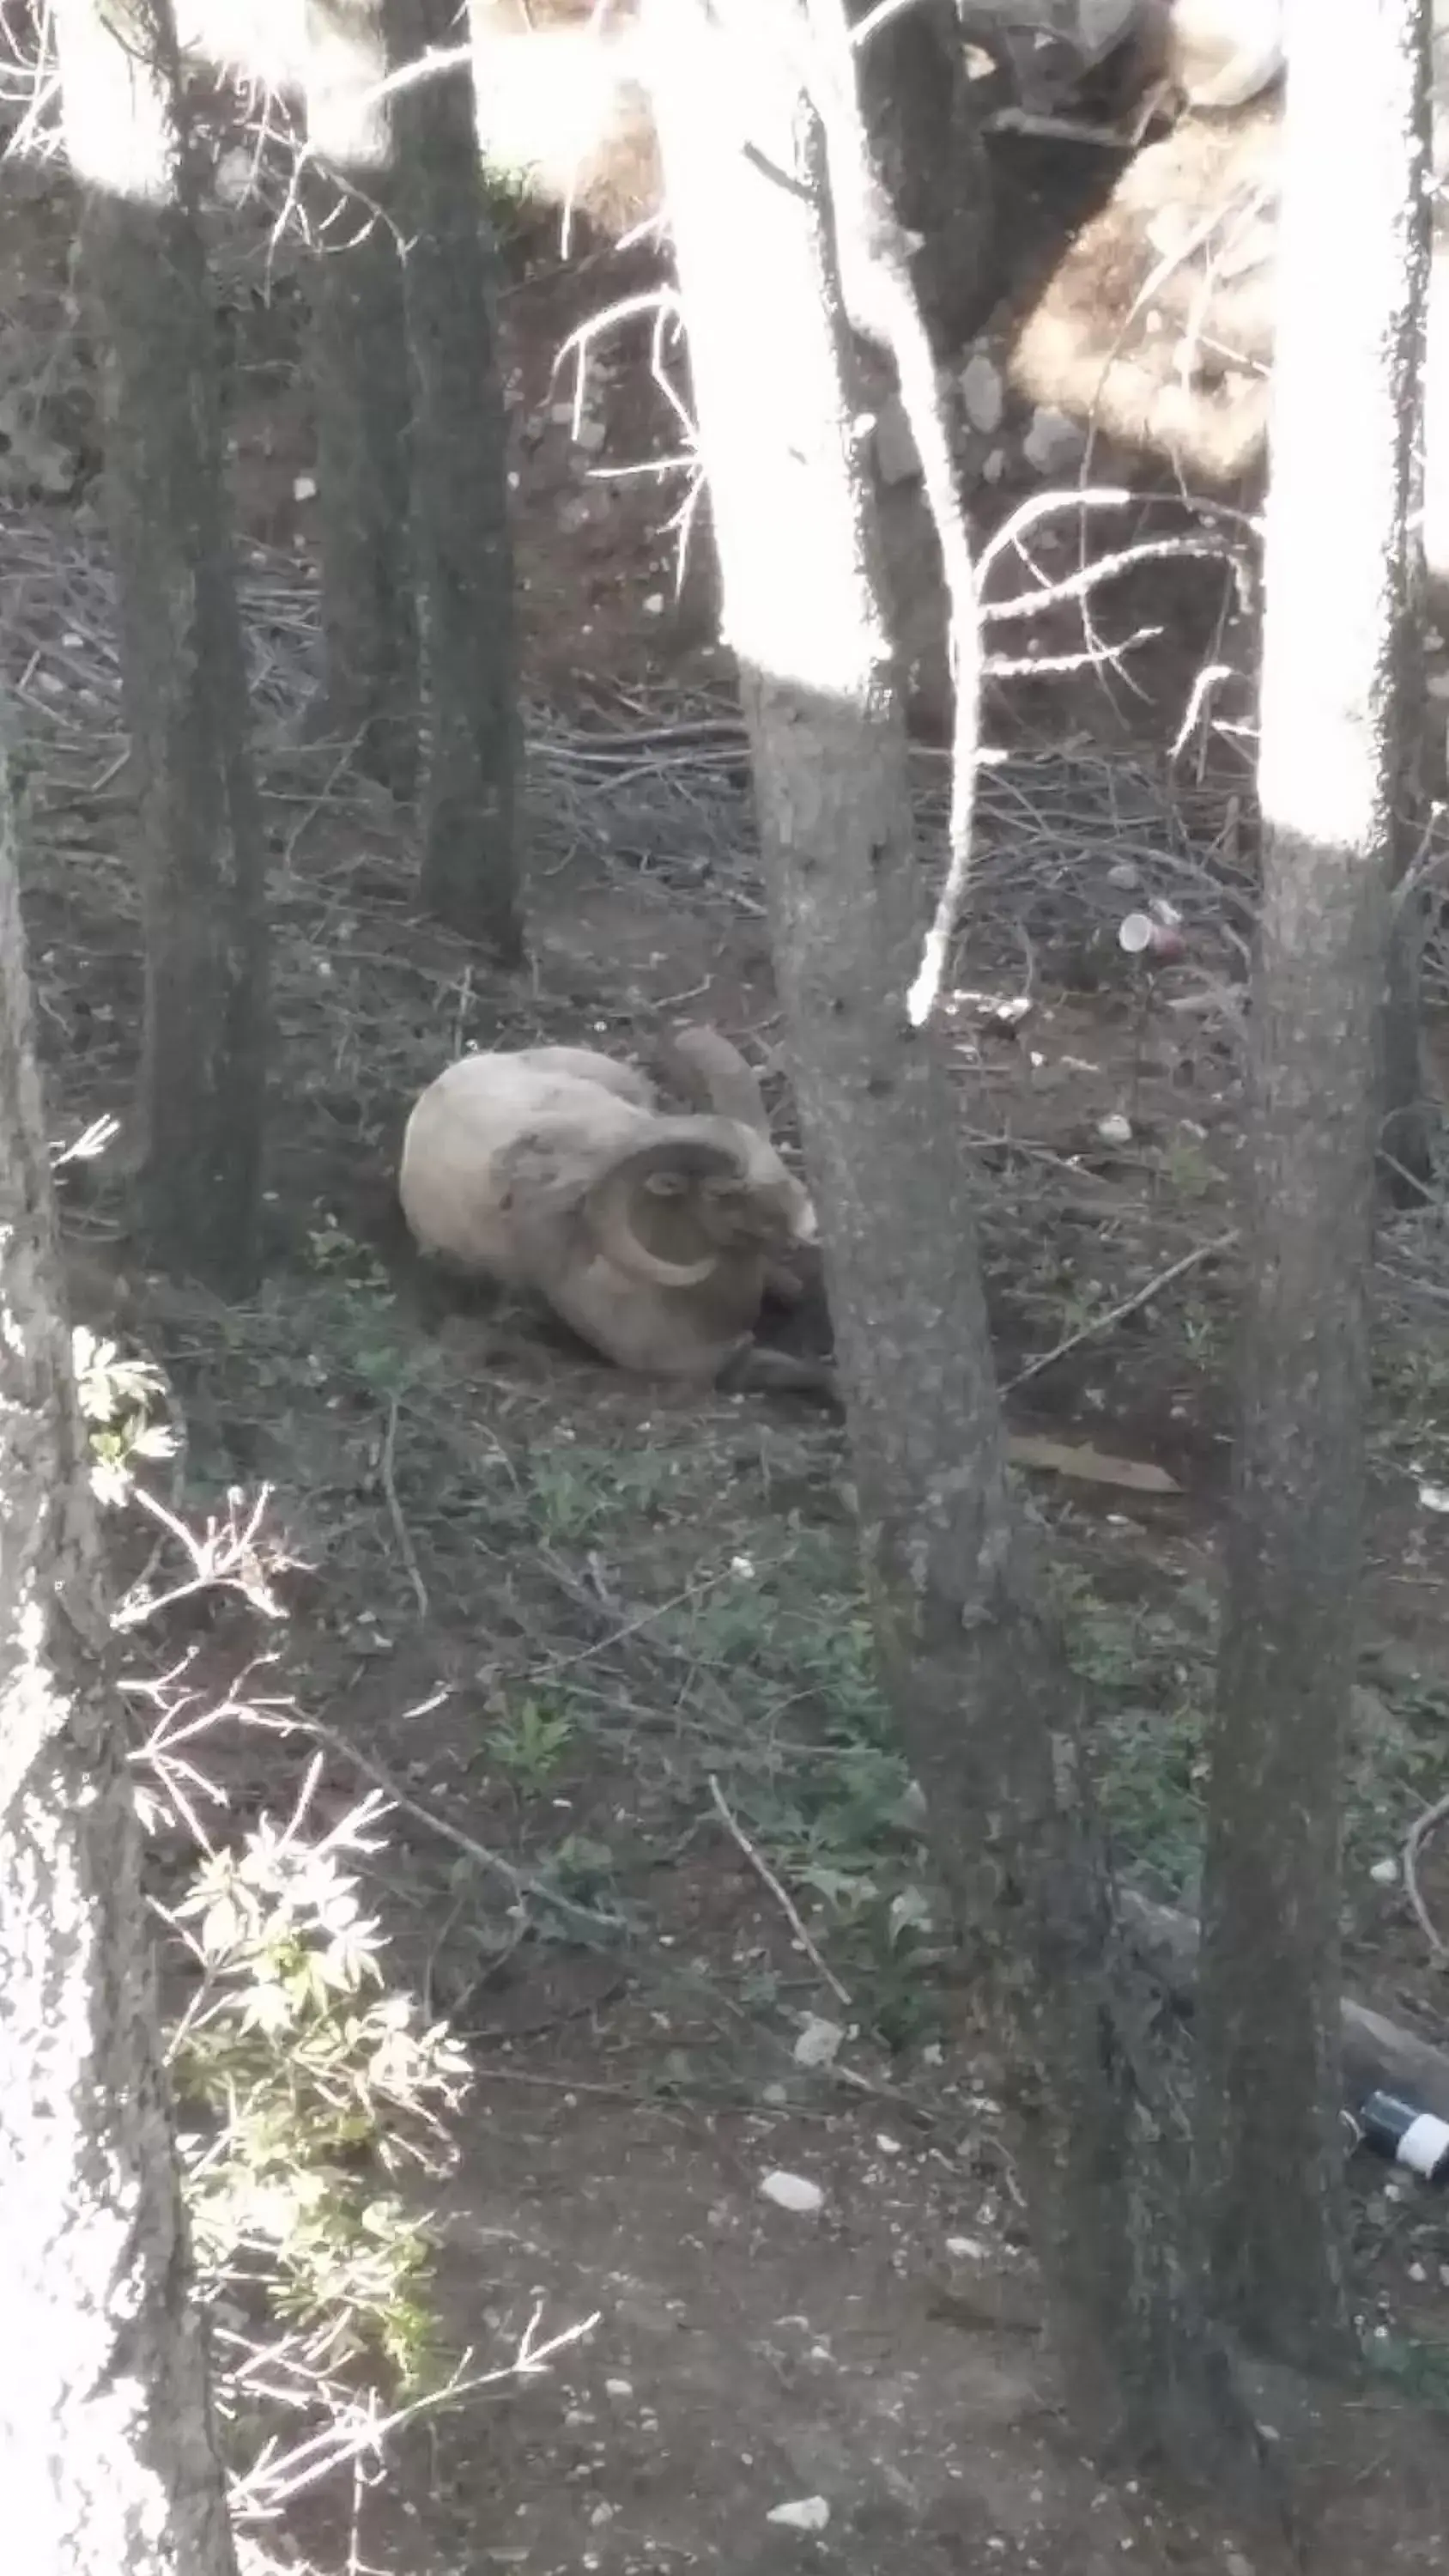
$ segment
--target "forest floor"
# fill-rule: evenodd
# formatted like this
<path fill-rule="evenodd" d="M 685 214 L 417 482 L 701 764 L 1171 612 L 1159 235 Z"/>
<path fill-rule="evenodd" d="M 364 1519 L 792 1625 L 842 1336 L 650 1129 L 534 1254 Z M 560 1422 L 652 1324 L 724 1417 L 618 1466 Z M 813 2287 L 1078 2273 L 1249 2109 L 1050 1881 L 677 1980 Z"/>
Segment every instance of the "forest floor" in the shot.
<path fill-rule="evenodd" d="M 76 1312 L 164 1363 L 187 1423 L 186 1518 L 265 1485 L 287 1619 L 274 1629 L 215 1599 L 178 1612 L 162 1643 L 209 1694 L 290 1703 L 357 1749 L 330 1762 L 314 1818 L 337 1818 L 379 1770 L 404 1793 L 365 1890 L 392 1935 L 391 1965 L 467 2038 L 477 2073 L 444 2201 L 443 2332 L 482 2366 L 507 2359 L 540 2306 L 542 2334 L 597 2320 L 545 2373 L 402 2432 L 373 2484 L 310 2498 L 275 2548 L 320 2571 L 841 2571 L 1265 2571 L 1279 2546 L 1090 2471 L 1060 2416 L 1009 2157 L 872 1681 L 837 1423 L 801 1404 L 666 1398 L 615 1378 L 528 1312 L 430 1290 L 401 1246 L 390 1190 L 401 1123 L 416 1092 L 462 1048 L 549 1037 L 645 1053 L 676 1017 L 712 1017 L 770 1064 L 777 1037 L 744 762 L 702 547 L 675 599 L 667 479 L 590 480 L 678 444 L 637 333 L 611 352 L 594 446 L 574 448 L 549 371 L 565 331 L 638 278 L 625 262 L 563 269 L 540 254 L 505 295 L 529 681 L 532 967 L 509 980 L 417 916 L 408 820 L 298 732 L 316 633 L 306 418 L 284 320 L 251 314 L 233 419 L 258 732 L 273 840 L 277 1035 L 270 1262 L 262 1293 L 242 1310 L 164 1289 L 129 1263 L 104 1158 L 61 1175 Z M 1148 1892 L 1193 1901 L 1230 1395 L 1240 1005 L 1252 877 L 1240 746 L 1210 733 L 1170 761 L 1180 710 L 1159 664 L 1156 698 L 1081 678 L 994 701 L 976 891 L 946 1010 L 1012 1428 L 1044 1443 L 1031 1476 L 1123 1863 Z M 1442 1208 L 1392 1221 L 1382 1247 L 1369 1575 L 1347 1824 L 1350 1981 L 1366 2001 L 1442 2037 L 1444 1969 L 1409 1907 L 1399 1860 L 1412 1821 L 1449 1787 L 1449 1374 Z M 90 508 L 12 498 L 0 519 L 5 665 L 26 717 L 31 951 L 55 1134 L 129 1102 L 141 976 L 104 555 Z M 1449 2406 L 1449 2227 L 1443 2201 L 1354 2160 L 1360 2301 L 1384 2374 L 1320 2490 L 1304 2562 L 1325 2573 L 1444 2562 L 1434 2420 L 1416 2470 L 1388 2406 L 1397 2388 Z M 211 1739 L 236 1826 L 290 1812 L 314 1745 L 246 1729 Z M 532 1907 L 526 1937 L 488 1851 L 631 1927 L 622 1944 Z M 57 193 L 6 299 L 38 335 L 70 215 Z M 1115 931 L 1155 897 L 1177 908 L 1185 956 L 1144 976 Z M 919 748 L 922 851 L 940 847 L 943 763 Z M 1429 1847 L 1422 1896 L 1449 1934 L 1449 1849 Z M 816 2187 L 811 2211 L 782 2207 L 763 2186 L 781 2171 Z M 771 2523 L 772 2509 L 820 2498 L 829 2514 L 814 2531 Z"/>

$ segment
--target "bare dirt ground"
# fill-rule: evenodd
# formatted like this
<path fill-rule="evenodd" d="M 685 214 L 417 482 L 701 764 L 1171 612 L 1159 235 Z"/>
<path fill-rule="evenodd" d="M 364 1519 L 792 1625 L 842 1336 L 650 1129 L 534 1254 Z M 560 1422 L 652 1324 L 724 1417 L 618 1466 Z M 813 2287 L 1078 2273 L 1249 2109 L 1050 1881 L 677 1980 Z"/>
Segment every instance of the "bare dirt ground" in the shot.
<path fill-rule="evenodd" d="M 666 482 L 587 479 L 678 442 L 634 330 L 598 398 L 596 443 L 574 448 L 549 373 L 566 329 L 637 280 L 617 261 L 564 272 L 536 242 L 505 295 L 532 717 L 533 967 L 510 982 L 416 916 L 407 820 L 298 734 L 315 628 L 306 419 L 286 298 L 244 314 L 234 428 L 258 727 L 274 844 L 277 1025 L 271 1269 L 253 1306 L 231 1311 L 144 1279 L 128 1258 L 105 1162 L 65 1176 L 67 1244 L 78 1314 L 158 1353 L 187 1418 L 186 1512 L 268 1481 L 287 1621 L 275 1632 L 215 1602 L 177 1615 L 174 1650 L 199 1649 L 209 1690 L 263 1691 L 327 1722 L 403 1795 L 370 1886 L 404 1972 L 470 2041 L 477 2079 L 444 2209 L 443 2332 L 485 2364 L 508 2354 L 540 2304 L 543 2333 L 597 2319 L 548 2374 L 404 2432 L 372 2480 L 309 2498 L 275 2544 L 321 2570 L 771 2570 L 1250 2571 L 1283 2563 L 1282 2543 L 1091 2473 L 1060 2416 L 1009 2159 L 869 1669 L 838 1426 L 818 1412 L 742 1399 L 676 1404 L 611 1377 L 530 1314 L 438 1293 L 408 1262 L 391 1205 L 392 1156 L 410 1098 L 458 1049 L 543 1035 L 645 1050 L 674 1017 L 714 1015 L 775 1071 L 776 1031 L 743 763 L 701 550 L 675 602 Z M 996 705 L 976 904 L 948 1007 L 1003 1372 L 1013 1385 L 1012 1427 L 1060 1445 L 1033 1476 L 1124 1862 L 1149 1891 L 1192 1899 L 1229 1397 L 1238 1015 L 1251 878 L 1237 750 L 1219 739 L 1172 768 L 1162 752 L 1182 709 L 1077 684 Z M 104 562 L 91 507 L 12 494 L 0 530 L 6 666 L 26 719 L 32 953 L 54 1128 L 67 1137 L 129 1100 L 140 973 Z M 1449 1769 L 1449 1404 L 1439 1208 L 1393 1223 L 1385 1241 L 1370 1582 L 1349 1817 L 1350 1974 L 1365 1998 L 1442 2037 L 1443 1975 L 1390 1864 Z M 1335 2427 L 1301 2561 L 1326 2572 L 1443 2563 L 1437 2427 L 1404 2438 L 1375 2398 Z M 1449 2229 L 1439 2200 L 1356 2163 L 1362 2302 L 1392 2391 L 1449 2399 Z M 289 1809 L 311 1746 L 244 1735 L 224 1756 L 236 1820 Z M 1115 942 L 1121 915 L 1157 897 L 1182 916 L 1185 959 L 1143 976 Z M 6 296 L 36 331 L 64 207 Z M 940 837 L 941 761 L 920 751 L 923 851 Z M 779 2207 L 761 2185 L 782 2170 L 819 2189 L 812 2213 Z M 1422 1892 L 1449 1927 L 1449 1869 L 1429 1849 Z M 829 2515 L 816 2530 L 772 2525 L 771 2510 L 819 2498 Z M 814 2016 L 839 2032 L 834 2063 L 801 2062 Z M 542 1883 L 521 1912 L 489 1854 Z M 321 1810 L 341 1811 L 357 1781 L 339 1756 Z"/>

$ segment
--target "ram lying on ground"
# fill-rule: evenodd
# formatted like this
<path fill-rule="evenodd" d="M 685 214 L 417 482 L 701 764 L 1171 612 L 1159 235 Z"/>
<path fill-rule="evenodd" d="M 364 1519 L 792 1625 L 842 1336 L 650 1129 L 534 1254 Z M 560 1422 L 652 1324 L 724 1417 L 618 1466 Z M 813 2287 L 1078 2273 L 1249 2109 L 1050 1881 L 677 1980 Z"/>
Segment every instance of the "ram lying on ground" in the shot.
<path fill-rule="evenodd" d="M 789 1299 L 795 1288 L 791 1259 L 817 1242 L 810 1196 L 773 1147 L 760 1086 L 743 1057 L 715 1031 L 697 1028 L 674 1040 L 674 1068 L 686 1093 L 708 1104 L 699 1114 L 662 1114 L 651 1083 L 636 1069 L 589 1050 L 553 1047 L 469 1056 L 450 1066 L 417 1101 L 404 1135 L 398 1193 L 409 1229 L 421 1252 L 465 1275 L 536 1293 L 594 1350 L 633 1373 L 688 1383 L 830 1391 L 829 1367 L 756 1347 L 752 1338 L 766 1293 Z"/>

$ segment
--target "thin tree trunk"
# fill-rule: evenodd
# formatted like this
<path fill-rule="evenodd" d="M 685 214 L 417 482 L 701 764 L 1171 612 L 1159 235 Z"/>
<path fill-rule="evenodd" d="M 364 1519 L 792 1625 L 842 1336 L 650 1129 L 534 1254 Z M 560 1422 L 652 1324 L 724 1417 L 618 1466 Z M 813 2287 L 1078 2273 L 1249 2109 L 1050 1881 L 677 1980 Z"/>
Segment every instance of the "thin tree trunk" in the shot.
<path fill-rule="evenodd" d="M 140 873 L 146 960 L 139 1216 L 148 1252 L 163 1267 L 244 1294 L 257 1273 L 265 1083 L 265 843 L 247 743 L 247 694 L 222 465 L 215 322 L 200 233 L 170 0 L 56 0 L 67 144 L 75 177 L 87 189 L 82 262 L 96 306 L 103 357 L 107 502 L 117 573 L 123 686 L 139 795 Z"/>
<path fill-rule="evenodd" d="M 0 1348 L 0 2157 L 0 2481 L 10 2558 L 28 2576 L 235 2576 L 210 2410 L 203 2322 L 189 2303 L 184 2229 L 155 2014 L 151 1954 L 140 1879 L 140 1835 L 127 1771 L 125 1718 L 110 1672 L 85 1450 L 60 1304 L 51 1189 L 34 1058 L 7 784 L 0 762 L 0 1297 L 7 1322 Z"/>
<path fill-rule="evenodd" d="M 423 802 L 422 892 L 427 906 L 453 929 L 488 946 L 506 963 L 521 961 L 521 752 L 517 628 L 507 480 L 506 426 L 496 320 L 496 256 L 485 202 L 471 73 L 457 70 L 405 88 L 396 107 L 407 240 L 404 289 L 415 401 L 414 484 L 429 742 Z M 453 0 L 385 0 L 393 58 L 399 65 L 458 41 Z"/>
<path fill-rule="evenodd" d="M 1211 1762 L 1199 2015 L 1202 2035 L 1199 2142 L 1215 2296 L 1222 2316 L 1257 2344 L 1317 2365 L 1348 2349 L 1339 2125 L 1333 2065 L 1339 2013 L 1339 1768 L 1352 1669 L 1360 1560 L 1367 1328 L 1395 792 L 1400 772 L 1398 691 L 1421 291 L 1427 11 L 1415 0 L 1386 0 L 1360 14 L 1352 46 L 1318 0 L 1292 0 L 1266 573 L 1260 786 L 1265 823 L 1265 883 L 1253 1020 L 1242 1407 L 1227 1550 L 1227 1604 Z"/>
<path fill-rule="evenodd" d="M 409 392 L 401 259 L 396 224 L 394 101 L 381 87 L 388 69 L 384 0 L 307 0 L 307 128 L 313 171 L 308 190 L 316 252 L 309 273 L 320 531 L 323 690 L 316 728 L 337 739 L 356 739 L 358 765 L 400 797 L 411 796 L 417 777 L 419 708 L 418 643 L 410 526 Z"/>
<path fill-rule="evenodd" d="M 1171 2149 L 1139 2087 L 1147 2075 L 1098 1840 L 1084 1803 L 1074 1687 L 1040 1605 L 1033 1554 L 1010 1497 L 958 1111 L 938 1049 L 908 1027 L 906 1004 L 925 936 L 900 688 L 889 645 L 829 206 L 824 133 L 806 90 L 811 0 L 647 0 L 644 24 L 722 573 L 726 633 L 739 662 L 770 898 L 773 941 L 812 1184 L 818 1201 L 876 1637 L 901 1737 L 926 1792 L 936 1852 L 1010 2067 L 1009 2086 L 1058 2335 L 1089 2430 L 1163 2441 L 1200 2470 L 1251 2463 L 1252 2439 L 1198 2323 L 1153 2191 Z"/>

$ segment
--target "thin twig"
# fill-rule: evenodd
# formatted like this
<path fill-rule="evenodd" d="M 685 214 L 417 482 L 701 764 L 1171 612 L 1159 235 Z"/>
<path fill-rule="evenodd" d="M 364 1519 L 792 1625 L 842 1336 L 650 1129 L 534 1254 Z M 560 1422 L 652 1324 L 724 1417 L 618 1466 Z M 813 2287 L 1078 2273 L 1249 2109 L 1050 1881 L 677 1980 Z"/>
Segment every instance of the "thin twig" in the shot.
<path fill-rule="evenodd" d="M 821 1977 L 842 2005 L 849 2009 L 851 1998 L 847 1990 L 826 1962 L 787 1891 L 739 1825 L 722 1793 L 716 1775 L 710 1774 L 709 1785 L 712 1801 L 727 1830 L 758 1876 L 779 1905 L 796 1938 Z"/>
<path fill-rule="evenodd" d="M 1418 1861 L 1425 1844 L 1437 1829 L 1449 1819 L 1449 1795 L 1445 1795 L 1414 1822 L 1405 1842 L 1403 1856 L 1403 1875 L 1408 1901 L 1436 1963 L 1449 1957 L 1449 1947 L 1438 1930 L 1421 1891 L 1418 1872 Z"/>
<path fill-rule="evenodd" d="M 1204 1244 L 1195 1247 L 1148 1281 L 1141 1289 L 1091 1320 L 1026 1365 L 1001 1387 L 1002 1395 L 1009 1394 L 1088 1341 L 1098 1339 L 1147 1304 L 1197 1266 L 1231 1249 L 1238 1241 L 1238 1229 L 1232 1229 Z"/>
<path fill-rule="evenodd" d="M 404 1789 L 391 1771 L 322 1719 L 299 1715 L 294 1722 L 300 1729 L 324 1743 L 380 1787 L 392 1805 L 413 1818 L 476 1863 L 479 1868 L 501 1880 L 518 1897 L 526 1896 L 552 1907 L 596 1932 L 616 1937 L 624 1927 L 619 1918 L 605 1916 L 571 1898 L 534 1873 L 516 1866 L 466 1833 Z M 406 1714 L 411 1719 L 439 1705 L 447 1693 L 441 1692 Z"/>
<path fill-rule="evenodd" d="M 420 1571 L 417 1557 L 397 1496 L 394 1474 L 395 1449 L 399 1415 L 399 1402 L 395 1393 L 391 1399 L 380 1456 L 379 1469 L 384 1495 L 401 1556 L 416 1600 L 420 1619 L 425 1622 L 430 1618 L 430 1599 Z"/>

